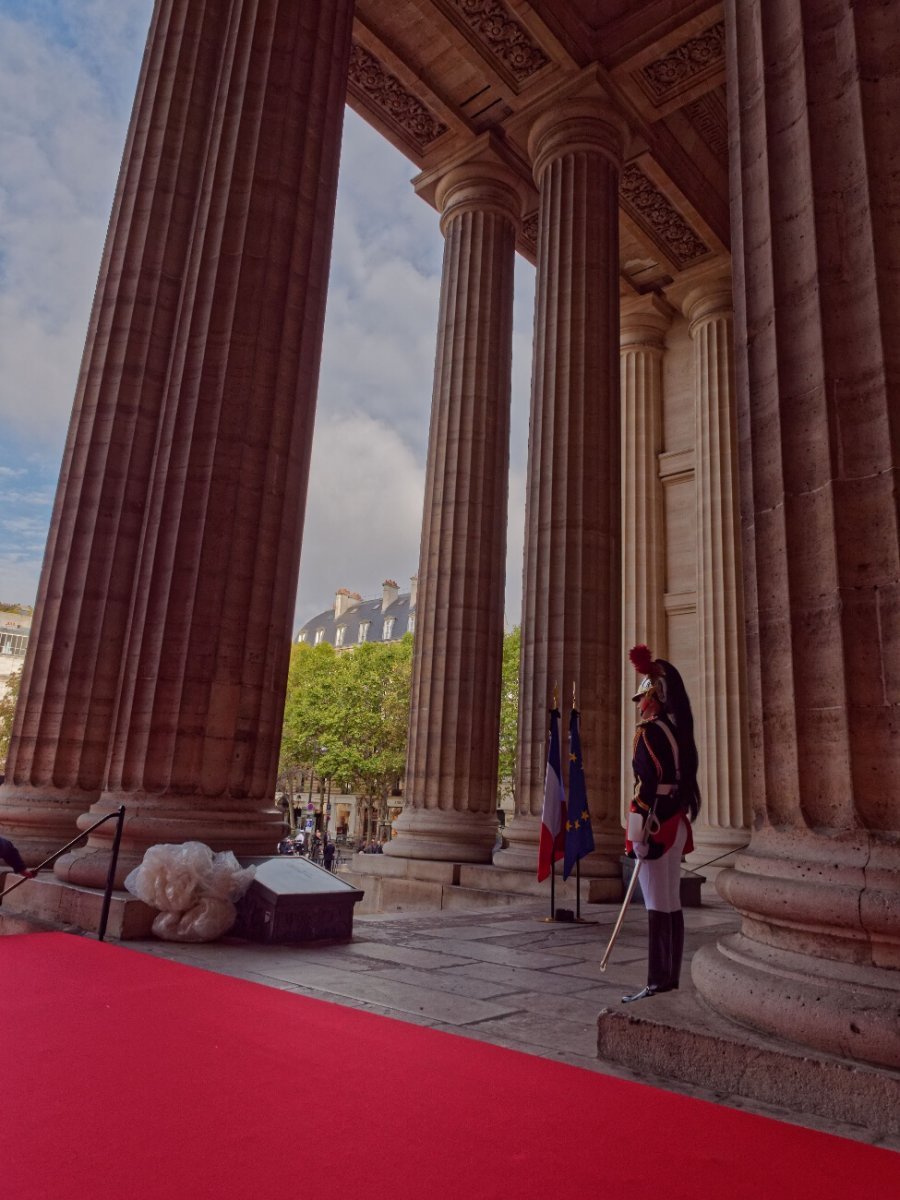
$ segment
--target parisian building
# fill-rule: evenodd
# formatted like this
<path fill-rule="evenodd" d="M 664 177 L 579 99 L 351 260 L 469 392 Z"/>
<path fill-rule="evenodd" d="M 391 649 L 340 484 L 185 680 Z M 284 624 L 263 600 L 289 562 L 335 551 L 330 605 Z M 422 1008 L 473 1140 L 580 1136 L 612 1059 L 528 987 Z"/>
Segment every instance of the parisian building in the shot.
<path fill-rule="evenodd" d="M 401 593 L 395 580 L 387 579 L 382 583 L 382 596 L 366 600 L 359 594 L 342 587 L 337 590 L 333 606 L 314 616 L 301 627 L 295 638 L 297 643 L 312 645 L 326 643 L 342 651 L 367 643 L 376 642 L 390 643 L 399 641 L 408 633 L 414 633 L 417 583 L 414 575 L 410 581 L 410 592 Z"/>

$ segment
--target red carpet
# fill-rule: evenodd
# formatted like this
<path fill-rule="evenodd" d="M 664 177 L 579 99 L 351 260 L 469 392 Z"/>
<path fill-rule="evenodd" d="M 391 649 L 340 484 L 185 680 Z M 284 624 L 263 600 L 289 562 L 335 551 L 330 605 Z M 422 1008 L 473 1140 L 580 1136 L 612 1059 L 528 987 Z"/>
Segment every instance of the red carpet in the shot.
<path fill-rule="evenodd" d="M 0 1130 L 0 1197 L 22 1200 L 278 1200 L 329 1197 L 351 1200 L 506 1200 L 580 1198 L 711 1197 L 800 1200 L 900 1196 L 900 1155 L 500 1048 L 152 958 L 133 951 L 59 933 L 0 938 L 0 1012 L 5 1105 Z"/>

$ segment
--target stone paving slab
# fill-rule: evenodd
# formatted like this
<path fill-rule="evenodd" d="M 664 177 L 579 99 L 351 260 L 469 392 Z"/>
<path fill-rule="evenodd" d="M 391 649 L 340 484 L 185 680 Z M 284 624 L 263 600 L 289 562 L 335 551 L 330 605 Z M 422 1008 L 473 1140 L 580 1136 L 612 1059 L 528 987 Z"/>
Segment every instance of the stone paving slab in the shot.
<path fill-rule="evenodd" d="M 596 992 L 584 992 L 573 995 L 553 995 L 537 992 L 521 992 L 515 994 L 516 1004 L 524 1011 L 536 1017 L 541 1017 L 550 1022 L 561 1019 L 582 1025 L 587 1024 L 596 1031 L 598 1000 Z M 594 1056 L 597 1049 L 593 1046 L 589 1056 Z"/>
<path fill-rule="evenodd" d="M 529 1012 L 514 1012 L 500 1021 L 487 1020 L 479 1024 L 480 1033 L 493 1034 L 499 1044 L 519 1049 L 525 1049 L 538 1045 L 553 1051 L 563 1051 L 585 1060 L 596 1055 L 596 1013 L 591 1020 L 574 1021 L 559 1017 L 549 1021 L 542 1015 Z"/>
<path fill-rule="evenodd" d="M 444 939 L 441 944 L 442 951 L 446 949 L 447 955 L 457 955 L 460 960 L 474 960 L 536 970 L 565 965 L 568 960 L 561 955 L 544 951 L 534 951 L 504 947 L 481 942 Z M 424 949 L 430 944 L 422 940 L 414 940 L 406 944 L 417 949 Z"/>
<path fill-rule="evenodd" d="M 516 1009 L 515 1005 L 471 998 L 430 988 L 411 986 L 387 978 L 379 972 L 349 973 L 337 969 L 317 968 L 311 971 L 299 967 L 295 973 L 280 972 L 277 979 L 302 985 L 306 994 L 319 994 L 323 999 L 335 994 L 380 1005 L 398 1012 L 418 1014 L 451 1026 L 457 1026 L 507 1015 Z"/>
<path fill-rule="evenodd" d="M 432 971 L 425 971 L 412 968 L 389 968 L 379 972 L 380 977 L 413 986 L 427 986 L 451 993 L 477 999 L 487 999 L 511 993 L 507 985 L 493 983 L 465 976 L 449 971 L 439 974 Z"/>
<path fill-rule="evenodd" d="M 490 963 L 481 962 L 447 969 L 449 971 L 499 984 L 507 985 L 510 991 L 542 991 L 554 994 L 570 994 L 585 988 L 582 980 L 557 973 L 545 972 Z"/>
<path fill-rule="evenodd" d="M 334 958 L 341 962 L 348 958 L 360 956 L 376 960 L 380 963 L 396 963 L 412 967 L 427 968 L 437 968 L 460 965 L 472 961 L 473 956 L 445 953 L 442 945 L 438 951 L 427 948 L 422 948 L 414 943 L 403 945 L 384 943 L 359 943 L 341 947 L 340 954 L 335 954 Z"/>

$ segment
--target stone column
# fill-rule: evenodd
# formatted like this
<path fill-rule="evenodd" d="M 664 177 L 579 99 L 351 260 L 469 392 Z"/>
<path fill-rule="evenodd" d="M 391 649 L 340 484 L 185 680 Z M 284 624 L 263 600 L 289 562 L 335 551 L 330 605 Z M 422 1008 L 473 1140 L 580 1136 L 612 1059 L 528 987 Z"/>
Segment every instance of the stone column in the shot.
<path fill-rule="evenodd" d="M 476 159 L 454 167 L 439 181 L 436 194 L 445 241 L 437 349 L 417 597 L 410 728 L 404 808 L 385 854 L 464 862 L 489 862 L 496 837 L 497 777 L 506 548 L 514 258 L 522 202 L 519 179 L 484 147 Z"/>
<path fill-rule="evenodd" d="M 900 106 L 900 13 L 895 6 L 832 0 L 817 6 L 728 0 L 729 41 L 738 397 L 747 626 L 753 832 L 751 845 L 718 880 L 719 890 L 743 915 L 742 932 L 695 956 L 693 978 L 710 1005 L 744 1023 L 824 1051 L 900 1068 L 900 543 L 897 506 L 897 414 L 900 409 L 900 215 L 896 185 L 896 114 Z"/>
<path fill-rule="evenodd" d="M 657 657 L 666 657 L 665 576 L 665 526 L 663 494 L 658 460 L 663 448 L 662 393 L 662 367 L 666 335 L 673 311 L 663 298 L 652 295 L 628 301 L 622 307 L 620 326 L 621 399 L 622 411 L 622 614 L 623 644 L 621 693 L 622 701 L 621 775 L 623 804 L 630 802 L 632 790 L 632 745 L 637 713 L 631 699 L 639 678 L 625 656 L 629 648 L 639 642 L 649 645 Z"/>
<path fill-rule="evenodd" d="M 509 847 L 495 856 L 497 865 L 535 871 L 546 765 L 549 709 L 555 682 L 559 682 L 564 724 L 576 683 L 587 787 L 597 850 L 581 863 L 595 900 L 621 895 L 620 752 L 621 606 L 618 180 L 627 132 L 617 115 L 602 101 L 584 100 L 563 103 L 537 118 L 528 139 L 540 196 L 533 380 L 527 493 L 516 815 L 508 830 Z"/>
<path fill-rule="evenodd" d="M 747 747 L 747 728 L 743 604 L 740 572 L 738 472 L 733 353 L 733 308 L 730 276 L 718 276 L 691 290 L 683 303 L 694 345 L 695 412 L 695 471 L 697 498 L 697 563 L 698 693 L 693 701 L 699 759 L 699 779 L 704 802 L 694 830 L 697 863 L 736 849 L 749 841 L 750 812 L 745 783 Z"/>
<path fill-rule="evenodd" d="M 247 854 L 271 851 L 279 821 L 266 813 L 273 793 L 287 670 L 320 353 L 352 22 L 352 0 L 329 4 L 291 5 L 272 0 L 218 4 L 223 31 L 215 92 L 203 115 L 209 132 L 199 187 L 190 199 L 196 211 L 174 328 L 164 348 L 168 355 L 158 442 L 149 494 L 104 793 L 80 825 L 123 803 L 128 807 L 120 876 L 155 842 L 194 839 Z M 57 875 L 74 882 L 96 884 L 105 877 L 109 825 L 87 846 L 57 863 Z"/>
<path fill-rule="evenodd" d="M 143 63 L 91 316 L 38 593 L 35 617 L 0 803 L 0 826 L 13 838 L 29 862 L 38 862 L 76 835 L 75 818 L 99 797 L 103 784 L 148 489 L 184 273 L 194 227 L 194 204 L 201 176 L 220 58 L 226 41 L 226 1 L 165 0 L 156 5 Z"/>

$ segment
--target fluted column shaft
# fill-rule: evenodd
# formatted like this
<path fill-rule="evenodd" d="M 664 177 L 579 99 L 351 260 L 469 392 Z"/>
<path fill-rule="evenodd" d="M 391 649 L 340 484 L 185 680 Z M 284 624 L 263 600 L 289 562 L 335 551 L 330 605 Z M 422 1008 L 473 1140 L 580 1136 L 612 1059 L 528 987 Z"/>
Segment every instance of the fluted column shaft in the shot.
<path fill-rule="evenodd" d="M 321 345 L 352 20 L 352 1 L 297 6 L 276 0 L 232 0 L 223 7 L 217 85 L 205 110 L 209 139 L 194 203 L 195 219 L 168 359 L 157 452 L 149 491 L 130 631 L 124 648 L 122 678 L 103 795 L 81 824 L 123 802 L 128 807 L 121 875 L 153 842 L 193 838 L 248 854 L 271 850 L 274 818 L 263 813 L 274 786 L 284 698 Z M 76 882 L 97 883 L 105 869 L 105 838 L 93 835 L 90 847 L 57 864 L 57 873 Z"/>
<path fill-rule="evenodd" d="M 819 5 L 730 0 L 728 7 L 736 311 L 749 678 L 753 835 L 750 848 L 718 881 L 719 890 L 743 915 L 742 932 L 694 958 L 694 980 L 713 1006 L 746 1022 L 819 1048 L 894 1067 L 900 1066 L 900 736 L 900 539 L 898 535 L 898 414 L 900 410 L 900 208 L 896 188 L 896 114 L 900 107 L 900 11 L 894 6 L 829 0 Z"/>
<path fill-rule="evenodd" d="M 437 193 L 445 244 L 418 588 L 409 742 L 404 807 L 386 854 L 467 862 L 489 862 L 496 836 L 497 778 L 506 552 L 514 258 L 521 201 L 516 179 L 498 165 L 478 161 L 454 168 L 440 183 Z"/>
<path fill-rule="evenodd" d="M 666 332 L 671 322 L 671 308 L 656 296 L 628 302 L 621 313 L 620 338 L 622 426 L 622 605 L 623 649 L 641 642 L 649 645 L 657 657 L 666 657 L 665 578 L 665 524 L 662 486 L 659 475 L 659 456 L 663 448 L 663 394 L 662 369 Z M 621 690 L 622 704 L 621 776 L 624 805 L 630 802 L 632 791 L 632 745 L 637 712 L 631 699 L 639 678 L 623 654 Z"/>
<path fill-rule="evenodd" d="M 694 705 L 703 804 L 694 834 L 698 861 L 744 845 L 749 839 L 750 812 L 745 783 L 747 739 L 743 603 L 741 580 L 736 418 L 734 406 L 733 312 L 730 279 L 717 279 L 689 293 L 684 305 L 694 346 L 696 487 L 697 493 L 697 603 L 699 688 Z"/>
<path fill-rule="evenodd" d="M 609 880 L 610 898 L 619 894 L 621 839 L 619 795 L 621 636 L 618 182 L 626 131 L 604 104 L 585 101 L 560 107 L 537 119 L 528 142 L 540 196 L 533 380 L 527 489 L 516 816 L 508 831 L 509 848 L 496 855 L 497 865 L 535 870 L 547 753 L 548 710 L 557 680 L 564 709 L 569 707 L 573 682 L 577 684 L 586 779 L 597 850 L 582 863 L 585 873 Z"/>
<path fill-rule="evenodd" d="M 161 0 L 156 6 L 146 48 L 89 325 L 40 582 L 35 615 L 0 804 L 0 824 L 31 862 L 40 860 L 75 835 L 75 818 L 99 796 L 104 780 L 145 509 L 181 289 L 194 226 L 194 204 L 202 172 L 211 110 L 225 36 L 226 0 Z"/>

